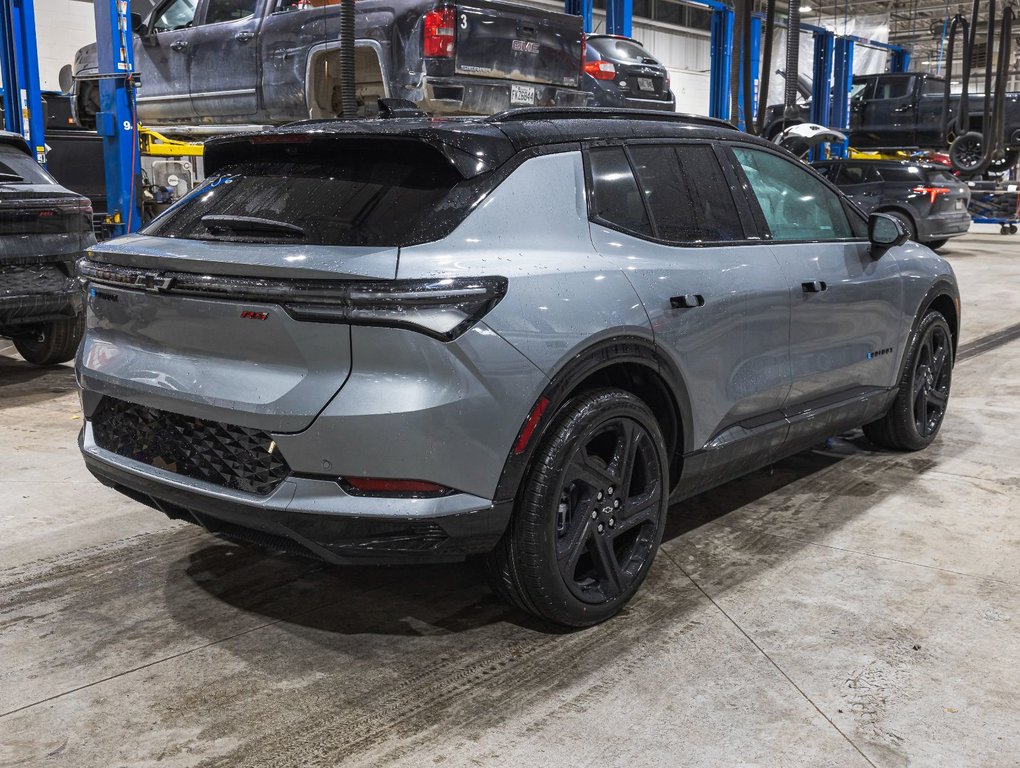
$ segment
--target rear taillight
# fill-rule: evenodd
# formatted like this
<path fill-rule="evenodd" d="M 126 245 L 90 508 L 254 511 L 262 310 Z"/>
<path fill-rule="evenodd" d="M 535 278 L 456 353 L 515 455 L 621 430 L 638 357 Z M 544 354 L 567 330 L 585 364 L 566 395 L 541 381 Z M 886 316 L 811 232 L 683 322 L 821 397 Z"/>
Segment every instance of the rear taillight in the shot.
<path fill-rule="evenodd" d="M 616 76 L 616 71 L 613 63 L 606 61 L 591 61 L 585 63 L 583 68 L 585 73 L 599 80 L 613 80 Z"/>
<path fill-rule="evenodd" d="M 484 317 L 506 294 L 508 280 L 501 276 L 383 280 L 307 280 L 277 281 L 255 278 L 156 271 L 95 262 L 86 257 L 78 260 L 78 275 L 83 282 L 176 294 L 250 302 L 280 304 L 292 318 L 302 321 L 405 328 L 445 341 L 457 338 Z"/>
<path fill-rule="evenodd" d="M 913 188 L 911 191 L 917 194 L 923 194 L 929 196 L 930 201 L 933 205 L 940 195 L 947 195 L 952 191 L 948 188 L 942 187 L 928 187 L 919 185 Z"/>
<path fill-rule="evenodd" d="M 357 477 L 343 477 L 340 482 L 347 492 L 354 495 L 380 496 L 429 497 L 443 496 L 451 493 L 452 489 L 432 482 L 416 480 L 381 478 Z"/>
<path fill-rule="evenodd" d="M 424 56 L 431 58 L 449 58 L 454 56 L 456 27 L 455 22 L 455 9 L 451 7 L 441 7 L 428 12 L 424 18 Z"/>

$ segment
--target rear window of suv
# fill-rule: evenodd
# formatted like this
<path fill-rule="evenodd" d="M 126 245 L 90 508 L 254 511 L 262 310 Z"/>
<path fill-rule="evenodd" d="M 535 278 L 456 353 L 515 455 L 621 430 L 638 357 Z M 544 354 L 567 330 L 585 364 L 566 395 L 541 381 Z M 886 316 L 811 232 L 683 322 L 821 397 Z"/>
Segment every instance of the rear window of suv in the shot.
<path fill-rule="evenodd" d="M 317 152 L 305 158 L 295 151 L 293 160 L 282 149 L 266 148 L 266 159 L 229 164 L 144 229 L 144 234 L 164 237 L 239 242 L 355 246 L 403 246 L 435 239 L 435 219 L 449 220 L 451 210 L 462 218 L 469 210 L 447 200 L 463 178 L 438 152 L 424 145 L 379 142 L 349 146 L 333 158 Z"/>
<path fill-rule="evenodd" d="M 35 160 L 15 147 L 8 145 L 0 144 L 0 184 L 52 184 L 56 183 L 42 168 Z"/>

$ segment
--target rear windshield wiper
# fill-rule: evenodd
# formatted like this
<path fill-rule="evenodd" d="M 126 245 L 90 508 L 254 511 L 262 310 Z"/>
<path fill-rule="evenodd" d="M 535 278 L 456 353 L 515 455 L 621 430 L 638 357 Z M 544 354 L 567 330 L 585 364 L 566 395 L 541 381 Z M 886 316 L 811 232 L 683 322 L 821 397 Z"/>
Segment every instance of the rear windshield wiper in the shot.
<path fill-rule="evenodd" d="M 19 175 L 14 173 L 10 173 L 0 172 L 0 181 L 6 181 L 23 182 L 24 178 Z"/>
<path fill-rule="evenodd" d="M 247 216 L 210 214 L 201 217 L 201 222 L 211 233 L 224 232 L 234 232 L 261 233 L 271 235 L 299 238 L 305 236 L 306 232 L 302 227 L 290 223 L 267 218 Z"/>

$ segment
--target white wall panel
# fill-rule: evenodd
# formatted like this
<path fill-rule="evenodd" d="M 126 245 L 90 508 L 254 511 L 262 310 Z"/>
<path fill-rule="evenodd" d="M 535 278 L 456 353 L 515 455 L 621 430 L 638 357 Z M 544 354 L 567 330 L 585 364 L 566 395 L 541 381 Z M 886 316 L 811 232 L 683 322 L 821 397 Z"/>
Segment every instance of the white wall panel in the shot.
<path fill-rule="evenodd" d="M 72 63 L 75 52 L 81 47 L 95 40 L 94 10 L 92 3 L 79 0 L 35 0 L 37 34 L 41 87 L 45 90 L 59 90 L 58 75 L 62 66 Z"/>

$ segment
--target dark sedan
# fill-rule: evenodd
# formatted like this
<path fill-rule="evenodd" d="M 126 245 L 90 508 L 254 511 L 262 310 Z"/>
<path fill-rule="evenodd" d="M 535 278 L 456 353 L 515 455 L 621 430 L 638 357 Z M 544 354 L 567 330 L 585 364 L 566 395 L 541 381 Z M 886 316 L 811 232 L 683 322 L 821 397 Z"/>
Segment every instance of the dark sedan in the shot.
<path fill-rule="evenodd" d="M 895 216 L 901 221 L 913 240 L 935 248 L 942 247 L 950 238 L 966 234 L 971 222 L 968 207 L 970 192 L 967 185 L 954 176 L 949 168 L 942 165 L 904 161 L 859 160 L 817 162 L 814 167 L 842 190 L 867 213 L 882 212 Z"/>
<path fill-rule="evenodd" d="M 675 98 L 670 89 L 669 74 L 665 67 L 644 48 L 641 43 L 631 38 L 612 35 L 593 35 L 586 38 L 585 59 L 580 86 L 594 95 L 590 106 L 607 107 L 622 107 L 669 111 L 675 111 Z"/>

